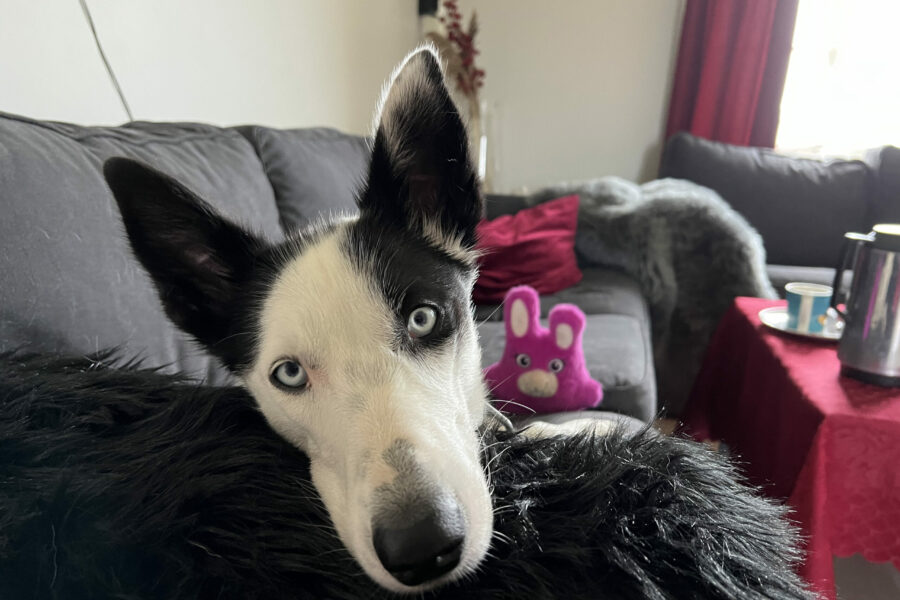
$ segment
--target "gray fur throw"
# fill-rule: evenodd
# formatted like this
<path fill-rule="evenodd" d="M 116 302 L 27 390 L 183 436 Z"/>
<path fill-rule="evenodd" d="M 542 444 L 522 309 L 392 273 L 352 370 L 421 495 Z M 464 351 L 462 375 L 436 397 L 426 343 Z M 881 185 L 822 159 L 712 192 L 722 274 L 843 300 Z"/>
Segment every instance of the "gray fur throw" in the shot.
<path fill-rule="evenodd" d="M 736 296 L 777 297 L 766 273 L 765 252 L 760 235 L 714 191 L 684 180 L 662 179 L 639 185 L 617 177 L 605 177 L 580 183 L 559 185 L 541 190 L 528 198 L 529 206 L 572 193 L 580 196 L 579 220 L 575 244 L 580 262 L 622 269 L 638 282 L 649 305 L 660 406 L 668 417 L 680 415 L 687 401 L 693 381 L 700 368 L 707 345 L 719 321 Z"/>

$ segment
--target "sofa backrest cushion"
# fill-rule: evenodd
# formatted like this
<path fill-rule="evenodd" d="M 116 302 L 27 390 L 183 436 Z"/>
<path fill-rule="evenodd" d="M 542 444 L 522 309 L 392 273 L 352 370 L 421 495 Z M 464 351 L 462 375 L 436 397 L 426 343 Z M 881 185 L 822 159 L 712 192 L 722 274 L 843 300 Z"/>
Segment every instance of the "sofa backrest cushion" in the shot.
<path fill-rule="evenodd" d="M 371 151 L 367 138 L 343 133 L 331 128 L 313 128 L 281 130 L 258 126 L 245 126 L 237 128 L 253 145 L 273 187 L 284 230 L 288 232 L 302 228 L 323 218 L 343 214 L 350 215 L 357 213 L 356 196 L 365 180 Z"/>
<path fill-rule="evenodd" d="M 660 169 L 660 178 L 669 177 L 689 180 L 714 190 L 749 221 L 763 236 L 769 264 L 834 267 L 837 262 L 844 232 L 864 229 L 872 200 L 873 176 L 871 169 L 862 161 L 852 160 L 824 161 L 789 157 L 764 148 L 741 147 L 707 140 L 679 132 L 667 141 Z"/>
<path fill-rule="evenodd" d="M 36 121 L 0 113 L 0 241 L 0 350 L 29 349 L 88 353 L 118 345 L 128 357 L 142 357 L 148 366 L 166 366 L 169 371 L 181 371 L 218 383 L 227 378 L 217 364 L 168 322 L 147 275 L 130 253 L 117 208 L 100 170 L 106 157 L 126 156 L 143 161 L 177 178 L 226 215 L 274 240 L 282 237 L 272 190 L 252 147 L 236 132 L 205 125 L 136 123 L 120 127 L 87 127 Z"/>
<path fill-rule="evenodd" d="M 485 212 L 484 217 L 489 220 L 493 220 L 501 216 L 514 214 L 529 207 L 526 197 L 522 195 L 500 194 L 485 194 Z"/>
<path fill-rule="evenodd" d="M 877 186 L 874 205 L 869 216 L 870 226 L 879 223 L 900 223 L 900 148 L 893 146 L 884 146 L 870 152 L 866 160 L 875 169 Z"/>

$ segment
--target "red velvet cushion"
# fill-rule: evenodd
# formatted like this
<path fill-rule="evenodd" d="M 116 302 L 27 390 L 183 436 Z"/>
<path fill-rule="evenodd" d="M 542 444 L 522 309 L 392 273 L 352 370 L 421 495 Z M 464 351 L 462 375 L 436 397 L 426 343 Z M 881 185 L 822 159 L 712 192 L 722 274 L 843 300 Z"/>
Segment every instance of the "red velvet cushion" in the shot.
<path fill-rule="evenodd" d="M 478 240 L 477 248 L 484 253 L 480 261 L 480 275 L 475 285 L 473 297 L 476 303 L 501 303 L 507 290 L 518 285 L 529 285 L 542 294 L 553 293 L 578 283 L 583 278 L 576 261 L 574 246 L 579 200 L 577 194 L 550 201 L 534 207 L 522 210 L 513 215 L 505 215 L 490 221 L 483 221 L 477 226 Z"/>

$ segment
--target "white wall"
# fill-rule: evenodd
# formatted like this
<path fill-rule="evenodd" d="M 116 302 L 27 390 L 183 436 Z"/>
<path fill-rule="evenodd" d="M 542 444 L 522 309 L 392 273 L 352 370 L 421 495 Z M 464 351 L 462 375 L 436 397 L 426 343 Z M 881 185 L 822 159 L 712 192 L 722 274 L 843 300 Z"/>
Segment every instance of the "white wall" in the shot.
<path fill-rule="evenodd" d="M 475 42 L 481 53 L 477 60 L 486 72 L 482 98 L 496 103 L 498 120 L 496 144 L 498 163 L 495 190 L 518 191 L 524 186 L 533 189 L 550 183 L 609 175 L 644 181 L 654 177 L 658 164 L 684 5 L 683 0 L 568 0 L 557 2 L 542 0 L 460 0 L 460 9 L 467 21 L 474 6 L 481 26 Z"/>
<path fill-rule="evenodd" d="M 349 132 L 368 133 L 373 110 L 383 82 L 397 62 L 419 42 L 416 0 L 175 0 L 88 0 L 98 33 L 136 119 L 157 120 L 195 120 L 219 124 L 257 123 L 280 126 L 330 125 Z M 128 120 L 105 72 L 77 0 L 0 0 L 0 110 L 29 116 L 91 124 L 115 124 Z"/>
<path fill-rule="evenodd" d="M 350 132 L 367 133 L 382 83 L 397 62 L 419 41 L 416 0 L 88 0 L 98 32 L 137 120 L 196 120 L 218 124 L 257 123 L 286 127 L 328 125 Z M 684 0 L 462 0 L 459 4 L 467 17 L 476 6 L 480 18 L 479 61 L 487 73 L 483 96 L 498 106 L 493 146 L 499 163 L 496 189 L 512 192 L 560 181 L 614 174 L 638 181 L 653 178 L 658 161 Z M 0 110 L 29 116 L 91 124 L 114 124 L 127 120 L 103 68 L 77 0 L 0 0 Z"/>

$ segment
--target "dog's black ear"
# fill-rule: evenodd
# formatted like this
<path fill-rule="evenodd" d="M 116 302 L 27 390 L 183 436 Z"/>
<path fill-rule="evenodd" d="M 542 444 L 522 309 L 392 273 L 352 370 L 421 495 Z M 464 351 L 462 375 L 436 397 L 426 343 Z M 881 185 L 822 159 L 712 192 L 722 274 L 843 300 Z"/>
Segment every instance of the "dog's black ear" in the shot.
<path fill-rule="evenodd" d="M 248 277 L 256 255 L 266 245 L 263 241 L 217 214 L 210 206 L 174 179 L 135 161 L 123 158 L 111 158 L 104 164 L 104 174 L 118 204 L 132 249 L 152 278 L 167 314 L 174 323 L 206 346 L 228 364 L 234 364 L 220 342 L 233 333 L 241 287 Z"/>
<path fill-rule="evenodd" d="M 360 213 L 374 215 L 413 231 L 451 250 L 467 251 L 474 246 L 476 225 L 482 214 L 482 202 L 476 174 L 471 161 L 465 126 L 447 90 L 439 58 L 433 50 L 426 47 L 410 55 L 394 75 L 382 101 L 374 143 L 367 186 L 360 198 Z"/>

